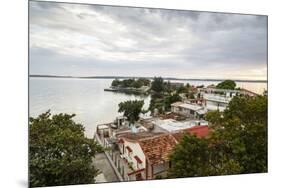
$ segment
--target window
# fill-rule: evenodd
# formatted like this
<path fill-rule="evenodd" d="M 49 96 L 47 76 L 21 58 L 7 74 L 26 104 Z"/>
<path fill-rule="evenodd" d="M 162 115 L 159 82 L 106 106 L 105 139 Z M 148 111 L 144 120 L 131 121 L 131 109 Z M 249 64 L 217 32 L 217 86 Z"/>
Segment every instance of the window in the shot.
<path fill-rule="evenodd" d="M 142 161 L 138 156 L 134 156 L 134 160 L 135 159 L 137 163 L 137 167 L 138 169 L 142 167 Z"/>
<path fill-rule="evenodd" d="M 126 148 L 127 152 L 126 152 L 130 159 L 132 159 L 132 149 L 128 146 L 126 146 Z"/>

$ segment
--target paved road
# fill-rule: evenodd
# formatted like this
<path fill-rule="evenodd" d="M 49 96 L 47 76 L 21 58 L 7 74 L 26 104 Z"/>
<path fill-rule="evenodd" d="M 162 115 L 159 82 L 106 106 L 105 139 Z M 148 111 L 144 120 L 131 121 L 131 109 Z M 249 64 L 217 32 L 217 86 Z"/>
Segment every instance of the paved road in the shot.
<path fill-rule="evenodd" d="M 119 181 L 116 175 L 107 158 L 104 153 L 98 153 L 100 154 L 96 154 L 95 159 L 94 157 L 93 162 L 96 168 L 98 168 L 100 170 L 102 174 L 101 174 L 96 177 L 96 181 L 97 183 L 108 182 L 117 182 Z"/>

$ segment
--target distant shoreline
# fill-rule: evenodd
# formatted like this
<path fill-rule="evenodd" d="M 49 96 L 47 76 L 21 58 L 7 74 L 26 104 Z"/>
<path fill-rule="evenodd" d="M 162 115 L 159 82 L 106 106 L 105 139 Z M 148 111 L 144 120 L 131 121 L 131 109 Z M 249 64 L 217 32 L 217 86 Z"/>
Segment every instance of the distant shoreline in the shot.
<path fill-rule="evenodd" d="M 85 76 L 81 77 L 77 76 L 65 76 L 47 75 L 29 75 L 29 77 L 42 78 L 66 78 L 85 79 L 123 79 L 136 78 L 134 79 L 143 78 L 152 79 L 155 77 L 143 77 L 135 76 L 137 77 L 123 76 Z M 165 77 L 161 77 L 165 80 L 185 81 L 212 81 L 216 82 L 220 81 L 224 81 L 226 79 L 204 79 L 186 78 L 181 78 Z M 244 82 L 261 83 L 267 83 L 267 81 L 265 80 L 248 80 L 232 79 L 233 81 L 238 82 Z"/>

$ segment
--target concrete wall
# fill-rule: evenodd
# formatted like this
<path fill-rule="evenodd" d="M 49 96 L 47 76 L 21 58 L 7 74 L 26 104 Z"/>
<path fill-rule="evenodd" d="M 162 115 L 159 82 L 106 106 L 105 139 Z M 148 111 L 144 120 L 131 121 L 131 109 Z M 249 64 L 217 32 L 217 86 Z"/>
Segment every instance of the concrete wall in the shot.
<path fill-rule="evenodd" d="M 206 101 L 206 106 L 207 110 L 217 110 L 218 108 L 218 104 L 219 106 L 219 111 L 224 111 L 226 108 L 228 104 L 218 102 L 212 101 Z"/>
<path fill-rule="evenodd" d="M 142 169 L 146 167 L 146 159 L 144 154 L 139 144 L 140 143 L 135 142 L 131 142 L 124 139 L 124 143 L 122 144 L 119 144 L 119 148 L 121 152 L 122 150 L 122 148 L 124 144 L 124 151 L 123 155 L 128 162 L 128 163 L 132 164 L 132 166 L 135 172 L 136 171 Z M 129 177 L 127 176 L 124 178 L 127 180 L 136 180 L 135 174 Z M 143 179 L 145 179 L 146 176 L 145 171 L 145 170 L 140 172 L 141 174 Z M 138 156 L 142 162 L 141 164 L 137 162 L 134 156 Z M 128 149 L 125 148 L 128 146 L 132 149 L 132 152 L 129 152 Z M 129 169 L 129 164 L 128 167 Z"/>
<path fill-rule="evenodd" d="M 189 109 L 178 107 L 176 107 L 172 106 L 171 109 L 172 112 L 176 113 L 189 117 L 195 117 L 195 113 L 196 115 L 195 111 L 194 114 L 191 114 L 191 110 Z"/>

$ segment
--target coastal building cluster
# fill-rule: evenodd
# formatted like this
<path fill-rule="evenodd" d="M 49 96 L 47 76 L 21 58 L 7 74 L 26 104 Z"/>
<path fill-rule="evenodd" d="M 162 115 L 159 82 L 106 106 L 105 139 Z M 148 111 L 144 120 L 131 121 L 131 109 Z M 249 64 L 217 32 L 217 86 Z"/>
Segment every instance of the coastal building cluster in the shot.
<path fill-rule="evenodd" d="M 164 114 L 153 113 L 149 116 L 142 116 L 139 120 L 131 126 L 124 116 L 117 117 L 115 121 L 105 124 L 97 125 L 95 138 L 100 144 L 106 148 L 105 154 L 113 167 L 120 181 L 148 180 L 153 179 L 159 179 L 167 177 L 167 173 L 172 164 L 169 160 L 169 157 L 175 147 L 181 140 L 186 132 L 201 138 L 208 136 L 211 131 L 208 122 L 204 120 L 204 116 L 208 111 L 215 110 L 224 111 L 231 100 L 234 96 L 243 95 L 253 96 L 258 95 L 245 89 L 236 90 L 218 89 L 211 86 L 210 87 L 198 88 L 196 93 L 198 97 L 195 99 L 187 99 L 182 96 L 182 100 L 171 104 L 171 111 Z"/>

